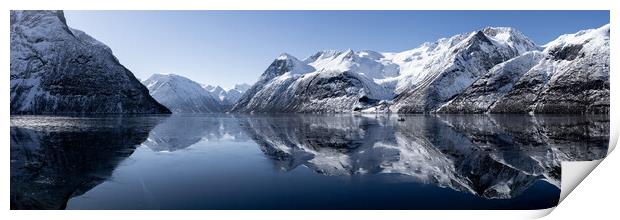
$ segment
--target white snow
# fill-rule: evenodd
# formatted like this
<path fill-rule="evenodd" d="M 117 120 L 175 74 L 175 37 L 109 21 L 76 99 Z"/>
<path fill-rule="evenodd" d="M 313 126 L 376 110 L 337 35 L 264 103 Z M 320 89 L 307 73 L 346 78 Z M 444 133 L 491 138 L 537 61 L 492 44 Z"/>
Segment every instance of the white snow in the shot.
<path fill-rule="evenodd" d="M 609 39 L 610 31 L 610 24 L 607 24 L 599 28 L 584 30 L 578 32 L 573 34 L 568 34 L 562 35 L 556 39 L 542 46 L 546 49 L 543 51 L 547 52 L 555 48 L 559 47 L 563 47 L 569 45 L 582 44 L 587 41 L 593 47 L 600 46 L 606 42 L 604 41 Z"/>

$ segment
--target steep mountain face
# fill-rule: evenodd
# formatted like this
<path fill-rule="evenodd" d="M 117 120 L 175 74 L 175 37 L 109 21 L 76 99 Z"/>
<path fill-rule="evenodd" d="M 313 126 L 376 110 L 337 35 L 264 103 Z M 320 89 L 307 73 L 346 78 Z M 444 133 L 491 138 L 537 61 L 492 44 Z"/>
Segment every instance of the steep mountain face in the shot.
<path fill-rule="evenodd" d="M 459 35 L 436 43 L 437 47 L 442 48 L 440 53 L 426 62 L 429 68 L 420 69 L 421 76 L 413 78 L 417 81 L 412 82 L 410 88 L 405 90 L 394 100 L 394 104 L 390 108 L 392 112 L 407 113 L 425 113 L 433 111 L 466 89 L 496 65 L 529 51 L 538 50 L 537 46 L 521 33 L 511 28 L 486 28 L 467 35 Z"/>
<path fill-rule="evenodd" d="M 488 73 L 484 75 L 477 80 L 469 87 L 455 98 L 439 109 L 438 112 L 443 113 L 485 113 L 493 104 L 507 93 L 511 91 L 515 83 L 530 69 L 544 58 L 544 53 L 539 51 L 532 51 L 497 65 L 491 69 Z"/>
<path fill-rule="evenodd" d="M 574 34 L 564 35 L 546 45 L 544 50 L 545 58 L 524 73 L 522 77 L 515 83 L 512 90 L 496 102 L 488 111 L 494 113 L 526 113 L 530 112 L 537 113 L 609 113 L 609 40 L 610 26 L 606 25 L 597 29 L 584 30 Z"/>
<path fill-rule="evenodd" d="M 302 61 L 287 54 L 281 55 L 268 67 L 259 80 L 240 100 L 231 111 L 250 112 L 348 112 L 371 108 L 377 109 L 377 105 L 390 106 L 389 110 L 399 112 L 426 112 L 435 109 L 466 88 L 495 65 L 522 54 L 539 48 L 522 34 L 512 28 L 487 28 L 470 34 L 457 35 L 448 39 L 441 39 L 434 43 L 426 43 L 415 49 L 398 53 L 380 53 L 366 50 L 355 52 L 351 50 L 339 51 L 325 51 L 319 52 Z M 389 102 L 394 99 L 394 104 Z"/>
<path fill-rule="evenodd" d="M 62 11 L 10 11 L 10 32 L 11 56 L 10 60 L 11 90 L 11 114 L 51 114 L 74 113 L 171 113 L 168 109 L 156 101 L 148 94 L 148 90 L 136 79 L 132 73 L 119 63 L 108 47 L 79 30 L 71 29 L 67 25 Z"/>
<path fill-rule="evenodd" d="M 214 97 L 198 83 L 179 75 L 171 74 L 153 74 L 152 76 L 142 82 L 148 89 L 151 95 L 158 101 L 170 109 L 173 113 L 204 113 L 221 112 L 225 110 L 218 100 Z"/>
<path fill-rule="evenodd" d="M 243 93 L 248 90 L 251 86 L 247 84 L 237 84 L 232 88 L 227 90 L 219 86 L 215 86 L 207 85 L 202 87 L 207 90 L 212 96 L 216 98 L 226 111 L 233 107 L 233 106 L 241 97 Z"/>

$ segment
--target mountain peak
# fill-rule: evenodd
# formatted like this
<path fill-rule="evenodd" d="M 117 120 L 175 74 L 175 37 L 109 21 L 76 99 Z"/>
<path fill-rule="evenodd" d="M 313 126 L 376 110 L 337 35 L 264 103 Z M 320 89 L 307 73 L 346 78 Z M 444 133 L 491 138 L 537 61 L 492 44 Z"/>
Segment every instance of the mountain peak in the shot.
<path fill-rule="evenodd" d="M 495 36 L 499 34 L 517 34 L 521 33 L 514 28 L 510 27 L 491 27 L 490 26 L 483 28 L 481 31 L 490 36 Z"/>
<path fill-rule="evenodd" d="M 180 83 L 178 82 L 184 83 L 188 83 L 192 84 L 192 86 L 198 85 L 200 86 L 201 85 L 197 83 L 186 77 L 177 74 L 169 73 L 155 73 L 145 80 L 143 82 L 148 88 L 150 84 L 159 83 L 164 83 L 168 82 L 173 83 Z"/>
<path fill-rule="evenodd" d="M 299 60 L 295 57 L 287 53 L 282 53 L 275 59 L 278 60 L 293 60 L 297 61 Z"/>
<path fill-rule="evenodd" d="M 500 44 L 515 48 L 520 55 L 528 51 L 536 50 L 540 50 L 540 48 L 524 34 L 518 30 L 512 27 L 486 27 L 481 30 L 482 34 L 483 33 L 490 39 Z"/>
<path fill-rule="evenodd" d="M 48 17 L 58 19 L 63 25 L 67 26 L 65 17 L 64 16 L 64 12 L 61 10 L 22 10 L 24 11 L 16 10 L 12 10 L 10 13 L 10 23 L 13 24 L 24 22 L 31 22 L 37 19 L 40 19 Z"/>
<path fill-rule="evenodd" d="M 295 57 L 287 53 L 282 53 L 274 60 L 261 76 L 261 80 L 266 80 L 271 79 L 274 77 L 280 76 L 286 73 L 299 74 L 303 74 L 315 70 L 310 66 L 303 62 L 299 60 Z"/>

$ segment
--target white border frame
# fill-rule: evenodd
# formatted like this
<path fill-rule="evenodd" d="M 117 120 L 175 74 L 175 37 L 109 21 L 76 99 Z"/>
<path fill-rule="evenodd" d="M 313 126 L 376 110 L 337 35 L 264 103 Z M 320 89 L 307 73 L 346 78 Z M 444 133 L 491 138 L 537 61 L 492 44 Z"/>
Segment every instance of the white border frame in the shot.
<path fill-rule="evenodd" d="M 617 18 L 617 4 L 612 0 L 589 0 L 585 1 L 569 0 L 517 0 L 509 1 L 475 0 L 431 0 L 421 1 L 389 0 L 298 0 L 294 1 L 278 0 L 238 0 L 218 1 L 176 0 L 172 1 L 160 0 L 131 1 L 125 0 L 111 0 L 94 2 L 74 0 L 14 0 L 10 2 L 3 1 L 1 15 L 5 19 L 2 25 L 4 32 L 2 43 L 2 64 L 8 73 L 10 62 L 9 10 L 26 9 L 102 10 L 610 10 L 610 22 Z M 2 197 L 0 205 L 7 210 L 2 214 L 6 217 L 21 219 L 96 219 L 128 218 L 171 219 L 177 218 L 192 219 L 214 218 L 223 219 L 255 219 L 259 218 L 296 220 L 309 219 L 390 219 L 433 218 L 460 219 L 537 218 L 549 214 L 553 209 L 529 211 L 435 211 L 319 211 L 12 211 L 8 210 L 10 201 L 10 164 L 6 160 L 10 154 L 10 134 L 9 129 L 10 119 L 9 96 L 5 93 L 0 99 L 4 107 L 0 110 L 5 117 L 1 118 L 3 125 L 0 132 L 5 146 L 2 156 L 6 159 L 2 165 Z M 611 124 L 610 153 L 618 139 L 618 109 L 619 97 L 612 88 L 611 97 Z M 602 183 L 618 182 L 613 169 L 619 167 L 617 159 L 606 164 L 597 177 Z M 600 161 L 577 165 L 581 170 L 573 172 L 563 168 L 562 173 L 576 175 L 571 183 L 576 186 Z M 583 210 L 576 209 L 592 203 L 594 201 L 582 201 L 572 210 L 562 210 L 569 213 L 555 217 L 571 217 Z M 9 92 L 9 77 L 5 76 L 0 84 L 0 91 Z M 613 75 L 615 64 L 610 64 L 611 85 L 618 85 L 618 78 Z M 612 63 L 617 56 L 618 44 L 611 43 L 611 57 Z M 615 197 L 619 195 L 617 189 L 603 188 L 598 193 L 614 192 Z M 612 23 L 611 34 L 612 42 L 616 42 L 618 34 Z M 589 187 L 596 187 L 597 183 L 588 180 Z M 584 217 L 598 216 L 594 213 L 585 213 Z M 599 218 L 605 216 L 599 214 L 604 210 L 597 210 Z M 616 210 L 608 210 L 609 216 Z M 563 181 L 562 192 L 566 192 Z M 584 196 L 593 199 L 589 193 Z M 611 197 L 601 195 L 602 199 Z M 567 167 L 576 166 L 563 164 Z"/>

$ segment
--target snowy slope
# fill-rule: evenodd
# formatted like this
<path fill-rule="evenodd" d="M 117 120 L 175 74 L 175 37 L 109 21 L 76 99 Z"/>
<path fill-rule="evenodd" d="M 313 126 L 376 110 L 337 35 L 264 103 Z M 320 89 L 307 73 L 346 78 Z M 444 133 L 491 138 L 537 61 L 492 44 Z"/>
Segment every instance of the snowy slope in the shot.
<path fill-rule="evenodd" d="M 156 101 L 148 94 L 148 90 L 114 57 L 110 48 L 81 31 L 68 28 L 62 11 L 11 11 L 10 32 L 11 57 L 10 62 L 11 114 L 50 114 L 73 113 L 170 113 L 168 109 Z"/>
<path fill-rule="evenodd" d="M 515 83 L 512 90 L 495 103 L 488 111 L 495 113 L 597 113 L 609 113 L 609 38 L 610 28 L 609 24 L 599 28 L 581 31 L 574 34 L 563 35 L 544 46 L 545 58 L 530 69 Z"/>
<path fill-rule="evenodd" d="M 463 34 L 439 40 L 433 43 L 426 43 L 417 48 L 399 53 L 381 53 L 368 50 L 321 51 L 302 61 L 288 54 L 283 54 L 270 65 L 258 81 L 240 100 L 232 111 L 249 112 L 347 112 L 370 108 L 384 100 L 391 100 L 398 95 L 391 109 L 395 111 L 424 111 L 437 107 L 466 88 L 495 65 L 526 52 L 540 49 L 521 33 L 511 28 L 485 28 L 485 29 L 467 34 Z"/>
<path fill-rule="evenodd" d="M 485 113 L 493 104 L 507 93 L 511 91 L 515 83 L 530 69 L 544 58 L 544 53 L 539 51 L 532 51 L 497 65 L 491 69 L 488 73 L 482 76 L 469 87 L 455 98 L 440 108 L 437 112 L 444 113 Z"/>
<path fill-rule="evenodd" d="M 179 75 L 173 74 L 153 74 L 152 76 L 142 82 L 148 89 L 151 95 L 158 101 L 170 109 L 173 113 L 202 113 L 221 112 L 224 110 L 219 101 L 215 98 L 198 83 Z"/>
<path fill-rule="evenodd" d="M 442 39 L 434 44 L 426 44 L 422 46 L 427 48 L 434 53 L 413 53 L 409 58 L 413 60 L 421 60 L 421 64 L 415 61 L 408 64 L 414 68 L 413 74 L 405 74 L 399 84 L 406 86 L 396 99 L 390 109 L 394 112 L 405 113 L 425 113 L 434 111 L 443 104 L 462 92 L 480 77 L 484 75 L 494 66 L 529 51 L 540 50 L 537 46 L 520 32 L 514 29 L 501 27 L 499 28 L 487 28 L 467 34 L 458 35 L 446 40 Z"/>
<path fill-rule="evenodd" d="M 355 62 L 359 57 L 360 53 L 355 53 L 350 50 L 338 52 L 329 52 L 319 53 L 303 61 L 287 54 L 282 54 L 270 65 L 260 78 L 241 98 L 231 111 L 250 112 L 343 112 L 350 111 L 360 106 L 372 104 L 375 100 L 388 99 L 394 96 L 390 89 L 374 82 L 372 74 L 361 72 L 360 69 L 368 67 Z"/>

